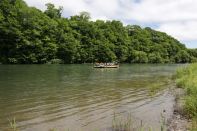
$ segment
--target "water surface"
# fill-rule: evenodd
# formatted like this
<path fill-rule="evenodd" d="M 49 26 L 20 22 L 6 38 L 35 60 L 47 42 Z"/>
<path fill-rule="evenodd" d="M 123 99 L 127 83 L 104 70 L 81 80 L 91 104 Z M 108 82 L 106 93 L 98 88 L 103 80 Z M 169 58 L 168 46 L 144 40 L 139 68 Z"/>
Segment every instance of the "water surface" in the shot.
<path fill-rule="evenodd" d="M 47 131 L 52 128 L 55 128 L 60 130 L 68 129 L 71 131 L 77 131 L 110 130 L 114 118 L 114 114 L 123 118 L 130 115 L 133 121 L 137 122 L 142 120 L 146 125 L 150 125 L 154 128 L 159 128 L 161 119 L 160 114 L 166 109 L 166 118 L 170 117 L 172 110 L 174 98 L 168 91 L 161 91 L 154 95 L 150 95 L 150 88 L 153 86 L 162 86 L 169 87 L 173 85 L 169 80 L 179 65 L 143 65 L 133 64 L 135 65 L 125 64 L 121 65 L 119 69 L 95 69 L 90 65 L 83 64 L 85 65 L 0 65 L 0 130 L 8 130 L 9 126 L 8 119 L 16 118 L 18 128 L 22 131 Z"/>

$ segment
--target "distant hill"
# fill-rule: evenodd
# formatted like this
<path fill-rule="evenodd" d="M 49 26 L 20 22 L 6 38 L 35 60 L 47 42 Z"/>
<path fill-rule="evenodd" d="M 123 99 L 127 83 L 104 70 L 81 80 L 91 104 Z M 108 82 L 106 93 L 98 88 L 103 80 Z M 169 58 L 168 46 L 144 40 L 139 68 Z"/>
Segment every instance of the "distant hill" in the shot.
<path fill-rule="evenodd" d="M 94 22 L 90 20 L 90 14 L 86 12 L 82 12 L 78 15 L 72 16 L 69 18 L 65 18 L 61 17 L 62 7 L 57 8 L 52 4 L 47 4 L 47 10 L 43 12 L 33 7 L 28 7 L 24 1 L 20 0 L 1 0 L 0 3 L 0 63 L 27 64 L 31 64 L 36 63 L 40 64 L 45 63 L 80 63 L 103 62 L 108 62 L 115 61 L 131 63 L 187 63 L 196 61 L 197 55 L 197 50 L 190 50 L 186 48 L 184 44 L 180 43 L 179 41 L 165 33 L 156 31 L 148 27 L 144 29 L 136 25 L 131 25 L 125 26 L 119 21 L 114 20 L 110 21 L 106 21 L 98 20 Z"/>

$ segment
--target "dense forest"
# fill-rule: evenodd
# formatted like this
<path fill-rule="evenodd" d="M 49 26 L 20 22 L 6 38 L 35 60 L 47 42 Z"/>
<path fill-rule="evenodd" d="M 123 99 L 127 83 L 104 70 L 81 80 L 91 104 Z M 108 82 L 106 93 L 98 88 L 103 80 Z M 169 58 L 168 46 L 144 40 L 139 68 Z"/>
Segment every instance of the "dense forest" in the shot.
<path fill-rule="evenodd" d="M 63 9 L 62 7 L 57 8 L 51 3 L 46 4 L 47 9 L 43 12 L 33 7 L 28 7 L 26 3 L 22 0 L 0 0 L 0 63 L 26 64 L 55 63 L 81 63 L 104 62 L 109 62 L 114 61 L 132 63 L 184 63 L 197 61 L 197 49 L 187 49 L 184 44 L 181 43 L 177 40 L 165 33 L 156 31 L 148 27 L 146 29 L 136 25 L 129 25 L 125 26 L 119 21 L 114 20 L 110 21 L 96 20 L 98 21 L 91 21 L 90 14 L 86 12 L 82 12 L 77 15 L 66 18 L 61 16 Z"/>

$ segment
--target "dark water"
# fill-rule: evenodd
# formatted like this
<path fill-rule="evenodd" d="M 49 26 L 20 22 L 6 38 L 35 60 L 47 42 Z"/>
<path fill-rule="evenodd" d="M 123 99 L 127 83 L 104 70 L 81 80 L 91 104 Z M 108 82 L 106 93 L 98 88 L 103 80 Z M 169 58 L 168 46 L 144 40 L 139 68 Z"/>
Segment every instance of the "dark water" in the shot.
<path fill-rule="evenodd" d="M 170 80 L 171 76 L 179 65 L 137 65 L 122 64 L 119 69 L 93 69 L 91 65 L 0 65 L 0 130 L 8 130 L 9 126 L 8 119 L 12 119 L 15 118 L 19 129 L 23 131 L 46 131 L 52 128 L 55 128 L 61 131 L 62 130 L 69 129 L 69 131 L 84 131 L 109 130 L 112 125 L 112 122 L 115 114 L 123 119 L 129 115 L 133 121 L 137 122 L 142 120 L 144 124 L 148 125 L 154 128 L 159 128 L 160 124 L 162 110 L 166 110 L 166 119 L 171 115 L 174 97 L 167 91 L 161 91 L 154 95 L 150 95 L 150 88 L 154 86 L 163 86 L 168 87 L 172 86 Z"/>

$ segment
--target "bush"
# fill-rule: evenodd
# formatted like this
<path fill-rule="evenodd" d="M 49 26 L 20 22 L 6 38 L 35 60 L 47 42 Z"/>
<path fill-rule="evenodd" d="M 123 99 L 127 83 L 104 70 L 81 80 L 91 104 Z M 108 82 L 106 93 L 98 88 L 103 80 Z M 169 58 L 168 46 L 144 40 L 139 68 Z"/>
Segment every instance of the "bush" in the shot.
<path fill-rule="evenodd" d="M 17 64 L 18 62 L 19 61 L 15 58 L 8 58 L 8 63 L 13 64 Z"/>
<path fill-rule="evenodd" d="M 59 59 L 53 59 L 49 61 L 48 64 L 63 64 L 64 63 L 63 60 Z"/>

